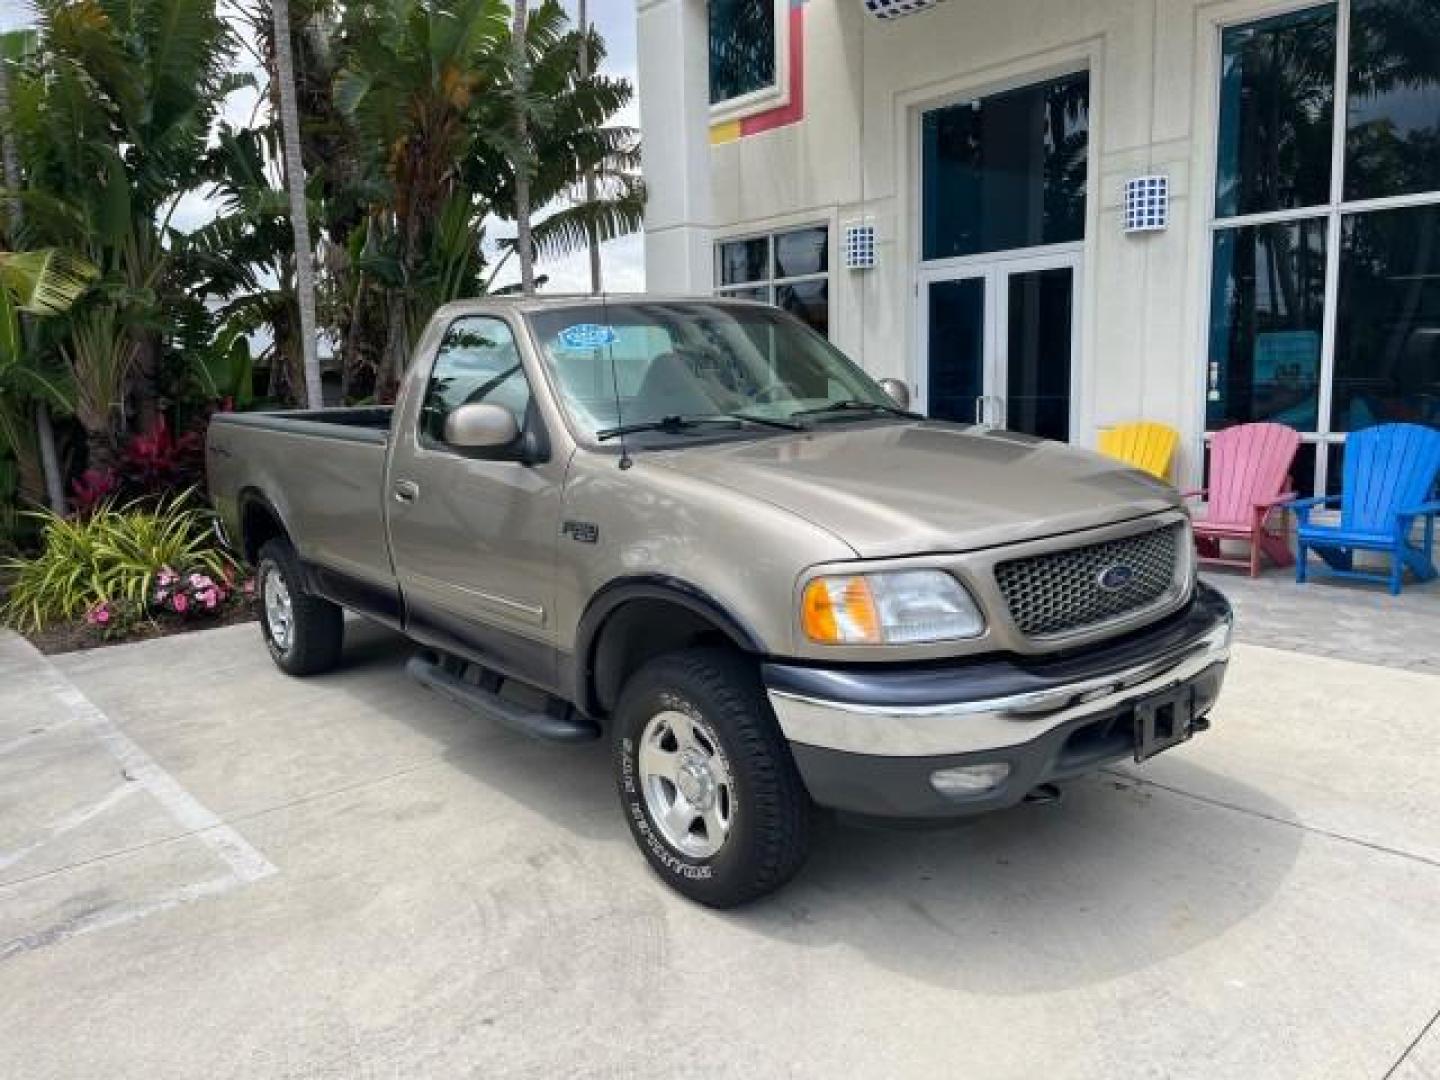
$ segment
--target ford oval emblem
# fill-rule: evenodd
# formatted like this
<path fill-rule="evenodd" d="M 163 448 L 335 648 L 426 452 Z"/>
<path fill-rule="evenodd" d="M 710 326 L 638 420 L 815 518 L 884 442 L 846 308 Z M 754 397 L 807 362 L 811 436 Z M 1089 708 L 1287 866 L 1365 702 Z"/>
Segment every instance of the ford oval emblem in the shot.
<path fill-rule="evenodd" d="M 1135 580 L 1135 571 L 1132 566 L 1122 563 L 1117 563 L 1109 566 L 1100 572 L 1097 578 L 1097 583 L 1100 588 L 1108 592 L 1118 591 L 1130 585 Z"/>

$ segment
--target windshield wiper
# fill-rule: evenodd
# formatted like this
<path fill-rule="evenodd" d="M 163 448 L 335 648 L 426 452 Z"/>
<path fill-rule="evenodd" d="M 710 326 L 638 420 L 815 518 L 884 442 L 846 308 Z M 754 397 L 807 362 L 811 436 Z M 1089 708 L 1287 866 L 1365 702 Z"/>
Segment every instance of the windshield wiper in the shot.
<path fill-rule="evenodd" d="M 668 433 L 679 433 L 687 429 L 701 425 L 750 423 L 796 431 L 805 430 L 805 426 L 792 420 L 766 417 L 743 413 L 729 413 L 685 416 L 673 414 L 656 420 L 637 422 L 599 430 L 595 437 L 600 441 L 631 434 L 656 431 Z"/>
<path fill-rule="evenodd" d="M 855 399 L 842 399 L 825 405 L 796 411 L 789 414 L 792 419 L 797 417 L 855 411 L 878 412 L 909 419 L 924 419 L 920 415 L 893 405 Z"/>

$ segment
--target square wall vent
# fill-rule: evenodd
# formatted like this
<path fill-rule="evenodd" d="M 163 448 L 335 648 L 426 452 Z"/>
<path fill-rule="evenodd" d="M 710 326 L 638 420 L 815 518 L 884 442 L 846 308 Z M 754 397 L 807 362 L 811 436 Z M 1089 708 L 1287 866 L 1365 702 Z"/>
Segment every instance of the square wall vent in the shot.
<path fill-rule="evenodd" d="M 878 19 L 886 20 L 919 13 L 934 6 L 942 0 L 861 0 L 864 8 L 869 14 Z"/>
<path fill-rule="evenodd" d="M 1127 233 L 1149 232 L 1163 230 L 1168 226 L 1169 206 L 1168 177 L 1161 175 L 1151 175 L 1130 179 L 1125 185 L 1125 221 L 1124 228 Z"/>
<path fill-rule="evenodd" d="M 844 244 L 843 259 L 845 267 L 852 270 L 863 270 L 875 268 L 876 261 L 875 226 L 867 223 L 859 223 L 846 226 L 844 230 Z"/>

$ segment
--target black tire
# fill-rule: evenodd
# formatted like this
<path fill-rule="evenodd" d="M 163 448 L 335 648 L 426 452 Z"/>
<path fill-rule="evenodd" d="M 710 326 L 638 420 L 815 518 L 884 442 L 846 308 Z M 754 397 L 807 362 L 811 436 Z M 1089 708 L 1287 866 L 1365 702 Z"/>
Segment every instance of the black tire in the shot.
<path fill-rule="evenodd" d="M 774 891 L 791 879 L 805 862 L 810 848 L 814 809 L 764 693 L 753 664 L 741 655 L 720 650 L 696 650 L 664 655 L 647 664 L 626 683 L 615 713 L 614 750 L 619 792 L 632 835 L 654 870 L 674 889 L 699 903 L 716 908 L 734 907 Z M 703 858 L 672 844 L 653 813 L 641 765 L 641 744 L 653 719 L 664 732 L 663 714 L 687 716 L 705 746 L 713 740 L 724 771 L 728 826 L 718 850 Z"/>
<path fill-rule="evenodd" d="M 343 610 L 324 598 L 303 592 L 303 577 L 297 555 L 288 540 L 277 538 L 265 543 L 260 550 L 256 578 L 260 602 L 260 624 L 267 647 L 276 665 L 288 674 L 299 677 L 315 675 L 332 669 L 339 663 L 343 642 Z M 280 632 L 281 642 L 272 628 L 266 601 L 267 585 L 277 573 L 288 593 L 290 601 L 291 623 L 288 634 Z"/>

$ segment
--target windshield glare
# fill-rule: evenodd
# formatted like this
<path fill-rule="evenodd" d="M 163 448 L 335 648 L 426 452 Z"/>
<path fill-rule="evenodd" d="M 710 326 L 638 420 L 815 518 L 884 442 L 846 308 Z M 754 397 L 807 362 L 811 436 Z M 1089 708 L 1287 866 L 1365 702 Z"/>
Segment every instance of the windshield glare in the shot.
<path fill-rule="evenodd" d="M 839 402 L 859 402 L 893 410 L 893 402 L 873 380 L 813 330 L 772 308 L 698 301 L 682 303 L 616 303 L 575 306 L 530 313 L 528 322 L 574 424 L 592 437 L 609 429 L 677 417 L 696 418 L 747 415 L 781 420 Z M 886 415 L 858 410 L 835 414 L 835 419 L 864 419 Z"/>

